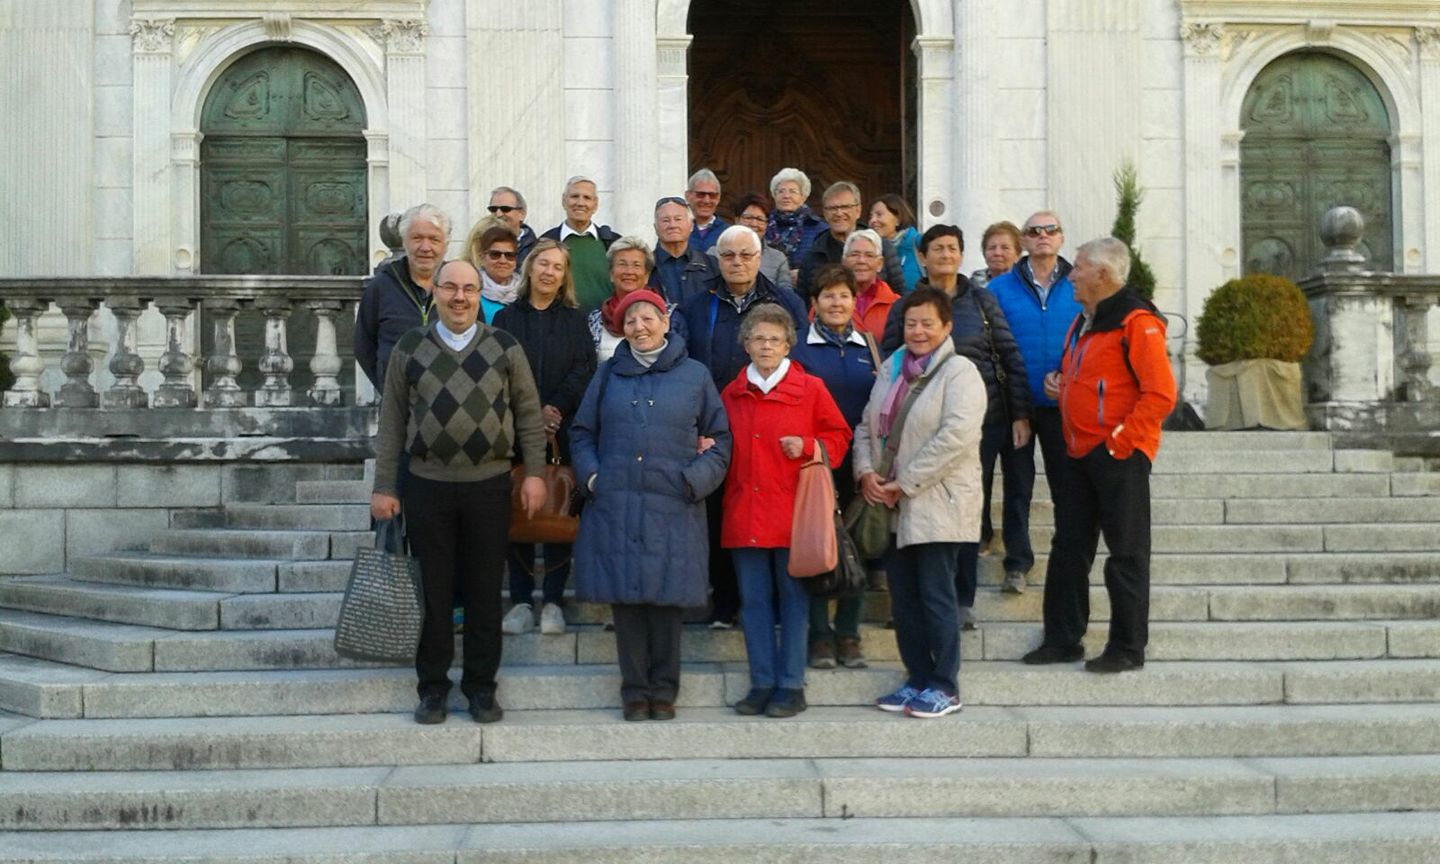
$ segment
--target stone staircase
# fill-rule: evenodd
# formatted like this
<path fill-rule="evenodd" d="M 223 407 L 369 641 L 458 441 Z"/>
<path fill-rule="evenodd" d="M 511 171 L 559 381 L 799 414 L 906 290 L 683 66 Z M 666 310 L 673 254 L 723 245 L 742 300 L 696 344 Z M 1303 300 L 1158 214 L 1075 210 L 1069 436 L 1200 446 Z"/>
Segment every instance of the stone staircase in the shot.
<path fill-rule="evenodd" d="M 144 549 L 79 559 L 66 574 L 0 580 L 0 862 L 588 862 L 873 861 L 909 853 L 967 862 L 1440 862 L 1440 474 L 1383 452 L 1337 450 L 1319 433 L 1169 434 L 1155 471 L 1152 640 L 1145 671 L 1119 676 L 1090 676 L 1077 665 L 1033 668 L 1014 662 L 1038 640 L 1043 555 L 1023 597 L 999 595 L 997 561 L 988 560 L 977 608 L 981 628 L 963 635 L 963 714 L 930 723 L 887 715 L 864 706 L 900 679 L 885 593 L 867 597 L 864 644 L 872 669 L 808 672 L 809 711 L 789 721 L 737 717 L 729 707 L 748 687 L 741 634 L 688 627 L 679 720 L 629 724 L 620 720 L 614 638 L 599 627 L 606 610 L 573 604 L 567 635 L 506 637 L 499 724 L 478 727 L 462 711 L 437 728 L 413 724 L 413 670 L 363 667 L 333 654 L 330 633 L 354 548 L 370 541 L 364 478 L 298 483 L 294 503 L 179 512 Z M 1041 480 L 1034 510 L 1036 550 L 1049 548 L 1049 498 Z M 1091 653 L 1103 643 L 1107 607 L 1096 566 Z"/>

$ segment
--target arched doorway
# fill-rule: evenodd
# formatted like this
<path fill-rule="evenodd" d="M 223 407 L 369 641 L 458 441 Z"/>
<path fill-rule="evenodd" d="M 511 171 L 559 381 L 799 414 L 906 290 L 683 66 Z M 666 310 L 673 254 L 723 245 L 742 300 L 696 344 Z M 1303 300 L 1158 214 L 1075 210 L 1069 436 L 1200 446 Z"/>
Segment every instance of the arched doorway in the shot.
<path fill-rule="evenodd" d="M 911 49 L 916 27 L 909 0 L 877 0 L 862 4 L 838 4 L 824 0 L 696 0 L 691 4 L 687 29 L 695 37 L 689 53 L 689 154 L 691 167 L 708 166 L 719 175 L 728 198 L 753 190 L 767 192 L 769 179 L 779 167 L 798 166 L 811 177 L 815 197 L 830 183 L 842 179 L 857 182 L 868 200 L 885 192 L 898 192 L 913 203 L 917 194 L 916 127 L 916 61 Z"/>
<path fill-rule="evenodd" d="M 1359 209 L 1368 224 L 1362 251 L 1369 257 L 1369 267 L 1383 271 L 1394 269 L 1392 181 L 1389 114 L 1375 85 L 1353 64 L 1328 53 L 1308 51 L 1286 55 L 1267 66 L 1255 79 L 1243 102 L 1240 181 L 1244 271 L 1273 273 L 1299 279 L 1313 271 L 1325 253 L 1317 230 L 1321 216 L 1332 206 L 1347 205 Z"/>

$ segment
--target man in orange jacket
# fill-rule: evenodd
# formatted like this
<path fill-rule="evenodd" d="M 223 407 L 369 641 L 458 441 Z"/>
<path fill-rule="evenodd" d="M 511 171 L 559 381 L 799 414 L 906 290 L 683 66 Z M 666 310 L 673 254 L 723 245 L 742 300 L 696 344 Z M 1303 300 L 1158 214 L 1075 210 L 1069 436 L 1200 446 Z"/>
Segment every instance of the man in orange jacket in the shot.
<path fill-rule="evenodd" d="M 1066 507 L 1068 519 L 1057 519 L 1057 532 L 1048 565 L 1044 595 L 1044 640 L 1022 659 L 1029 665 L 1077 661 L 1085 655 L 1081 643 L 1089 620 L 1089 575 L 1101 532 L 1110 551 L 1103 572 L 1112 610 L 1108 642 L 1102 654 L 1085 664 L 1090 672 L 1112 673 L 1142 668 L 1148 637 L 1151 537 L 1149 473 L 1160 443 L 1162 422 L 1176 403 L 1176 388 L 1166 348 L 1164 319 L 1153 304 L 1125 285 L 1131 263 L 1127 246 L 1109 236 L 1080 246 L 1070 278 L 1083 311 L 1070 328 L 1060 370 L 1046 377 L 1046 393 L 1058 400 L 1070 468 L 1065 485 L 1055 497 L 1057 509 Z"/>

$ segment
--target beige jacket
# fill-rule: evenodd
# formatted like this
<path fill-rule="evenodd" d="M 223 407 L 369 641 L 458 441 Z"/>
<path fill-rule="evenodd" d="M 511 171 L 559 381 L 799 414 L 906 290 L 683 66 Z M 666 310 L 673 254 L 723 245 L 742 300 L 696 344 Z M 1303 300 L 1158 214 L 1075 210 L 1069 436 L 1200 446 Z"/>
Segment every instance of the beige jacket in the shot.
<path fill-rule="evenodd" d="M 937 365 L 945 356 L 954 354 L 953 342 L 948 340 L 938 349 L 923 377 L 939 374 L 937 379 L 928 383 L 906 418 L 895 461 L 895 476 L 905 494 L 900 503 L 897 531 L 897 547 L 936 542 L 978 542 L 982 501 L 979 452 L 982 422 L 987 408 L 986 387 L 974 363 L 962 356 L 953 356 L 942 366 Z M 885 443 L 872 433 L 894 376 L 900 371 L 900 350 L 883 362 L 853 442 L 854 471 L 857 479 L 879 466 Z"/>

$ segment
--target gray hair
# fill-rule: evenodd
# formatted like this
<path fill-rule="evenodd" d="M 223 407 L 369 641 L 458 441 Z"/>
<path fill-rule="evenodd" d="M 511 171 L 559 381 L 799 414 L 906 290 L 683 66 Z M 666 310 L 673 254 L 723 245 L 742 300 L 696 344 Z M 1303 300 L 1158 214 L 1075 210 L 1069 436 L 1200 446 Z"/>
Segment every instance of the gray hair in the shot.
<path fill-rule="evenodd" d="M 761 324 L 773 324 L 781 327 L 784 332 L 788 350 L 796 345 L 798 338 L 794 320 L 791 315 L 783 306 L 768 301 L 753 306 L 741 319 L 738 331 L 738 340 L 742 345 L 747 342 L 755 327 Z"/>
<path fill-rule="evenodd" d="M 406 210 L 401 218 L 399 228 L 402 239 L 408 236 L 410 229 L 415 220 L 429 222 L 439 228 L 447 241 L 451 235 L 452 225 L 450 218 L 440 208 L 428 203 L 421 203 Z"/>
<path fill-rule="evenodd" d="M 581 183 L 588 183 L 597 189 L 598 196 L 598 184 L 590 177 L 583 175 L 575 175 L 566 180 L 562 195 L 567 194 L 574 185 Z"/>
<path fill-rule="evenodd" d="M 802 198 L 808 199 L 812 190 L 811 181 L 803 171 L 787 166 L 776 173 L 770 182 L 770 192 L 772 197 L 776 196 L 779 185 L 785 182 L 794 182 L 798 184 Z"/>
<path fill-rule="evenodd" d="M 1083 257 L 1095 267 L 1107 270 L 1116 281 L 1123 285 L 1130 275 L 1131 257 L 1128 246 L 1122 241 L 1110 236 L 1105 236 L 1085 243 L 1078 247 L 1076 258 Z"/>
<path fill-rule="evenodd" d="M 698 182 L 707 182 L 715 185 L 718 192 L 721 185 L 717 175 L 711 170 L 707 168 L 701 168 L 689 177 L 687 184 L 687 191 L 693 190 Z"/>
<path fill-rule="evenodd" d="M 647 272 L 653 272 L 656 265 L 653 251 L 646 241 L 633 235 L 627 235 L 621 237 L 613 242 L 606 252 L 607 262 L 612 266 L 617 255 L 622 252 L 629 251 L 639 251 L 643 254 Z"/>
<path fill-rule="evenodd" d="M 735 224 L 726 228 L 717 239 L 715 245 L 717 249 L 737 237 L 744 239 L 747 245 L 757 252 L 762 251 L 762 245 L 759 235 L 752 229 L 743 225 Z"/>
<path fill-rule="evenodd" d="M 872 244 L 876 255 L 883 255 L 883 242 L 877 232 L 871 229 L 865 228 L 854 230 L 849 234 L 844 242 L 842 250 L 842 256 L 849 253 L 856 240 L 867 240 Z"/>
<path fill-rule="evenodd" d="M 843 192 L 849 192 L 855 197 L 857 205 L 863 202 L 863 197 L 859 188 L 856 184 L 848 181 L 837 181 L 826 188 L 822 196 L 822 203 L 827 200 Z"/>
<path fill-rule="evenodd" d="M 505 193 L 511 195 L 515 198 L 516 204 L 520 210 L 528 212 L 528 206 L 525 198 L 519 191 L 511 187 L 505 186 L 499 186 L 491 191 L 490 196 L 491 200 L 496 194 Z"/>

